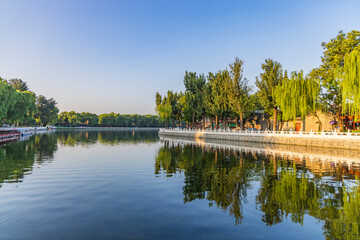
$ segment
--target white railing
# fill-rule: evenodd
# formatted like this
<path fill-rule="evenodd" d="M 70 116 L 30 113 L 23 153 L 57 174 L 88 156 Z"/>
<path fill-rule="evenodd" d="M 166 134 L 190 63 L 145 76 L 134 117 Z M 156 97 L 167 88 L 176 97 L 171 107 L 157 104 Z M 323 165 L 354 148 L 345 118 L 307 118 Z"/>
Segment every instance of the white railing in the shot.
<path fill-rule="evenodd" d="M 181 132 L 198 133 L 217 134 L 221 134 L 226 133 L 230 135 L 237 135 L 264 136 L 273 136 L 296 137 L 319 138 L 355 138 L 360 140 L 360 133 L 353 133 L 349 131 L 347 132 L 335 132 L 337 131 L 329 132 L 324 131 L 320 132 L 316 132 L 310 131 L 311 132 L 293 131 L 270 131 L 266 130 L 262 131 L 258 130 L 257 131 L 251 130 L 241 130 L 221 129 L 215 130 L 217 129 L 179 129 L 181 128 L 167 129 L 161 128 L 158 132 Z"/>

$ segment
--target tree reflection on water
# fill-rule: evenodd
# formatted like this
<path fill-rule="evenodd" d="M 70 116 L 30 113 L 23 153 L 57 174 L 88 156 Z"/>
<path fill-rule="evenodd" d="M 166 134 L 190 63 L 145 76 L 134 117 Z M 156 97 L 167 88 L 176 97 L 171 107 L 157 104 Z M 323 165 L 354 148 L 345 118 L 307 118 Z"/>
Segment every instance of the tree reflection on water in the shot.
<path fill-rule="evenodd" d="M 158 150 L 155 161 L 155 172 L 156 176 L 170 177 L 176 174 L 184 174 L 183 198 L 185 203 L 199 199 L 205 199 L 209 201 L 209 206 L 216 206 L 226 212 L 235 219 L 235 224 L 240 224 L 244 217 L 243 210 L 247 201 L 255 201 L 258 210 L 262 212 L 262 220 L 266 225 L 271 226 L 278 224 L 288 219 L 295 223 L 303 224 L 305 215 L 309 215 L 323 222 L 324 235 L 329 239 L 359 239 L 360 201 L 358 178 L 353 171 L 349 171 L 348 167 L 340 164 L 334 164 L 320 171 L 312 163 L 297 159 L 287 159 L 277 156 L 251 152 L 228 150 L 224 148 L 208 147 L 204 146 L 200 147 L 190 143 L 183 144 L 170 141 L 164 141 L 162 146 Z M 248 199 L 247 192 L 252 188 L 256 189 L 257 193 L 255 199 Z M 356 165 L 350 169 L 358 169 Z"/>
<path fill-rule="evenodd" d="M 35 164 L 40 165 L 53 162 L 54 154 L 57 150 L 59 145 L 72 147 L 77 146 L 90 146 L 98 143 L 108 145 L 117 145 L 123 143 L 134 144 L 146 142 L 154 142 L 158 141 L 158 136 L 157 131 L 152 130 L 142 131 L 144 130 L 128 129 L 130 130 L 118 131 L 93 131 L 89 130 L 75 131 L 57 131 L 33 135 L 28 140 L 9 143 L 8 144 L 0 145 L 0 188 L 3 183 L 18 183 L 23 181 L 25 175 L 31 174 L 32 171 Z"/>

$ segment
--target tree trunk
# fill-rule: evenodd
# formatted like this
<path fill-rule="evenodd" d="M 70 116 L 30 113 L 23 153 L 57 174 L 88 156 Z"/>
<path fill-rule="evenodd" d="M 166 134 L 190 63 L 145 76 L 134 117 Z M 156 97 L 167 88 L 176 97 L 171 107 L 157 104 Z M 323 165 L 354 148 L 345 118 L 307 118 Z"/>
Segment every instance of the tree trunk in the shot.
<path fill-rule="evenodd" d="M 218 117 L 216 114 L 215 119 L 215 128 L 217 131 L 218 127 Z"/>
<path fill-rule="evenodd" d="M 283 129 L 284 121 L 282 119 L 280 122 L 279 130 L 282 131 Z"/>
<path fill-rule="evenodd" d="M 274 108 L 274 118 L 273 127 L 273 131 L 276 131 L 277 129 L 277 110 L 278 109 Z"/>
<path fill-rule="evenodd" d="M 192 123 L 191 128 L 194 129 L 195 119 L 195 111 L 194 109 L 192 119 Z"/>
<path fill-rule="evenodd" d="M 276 177 L 277 175 L 277 164 L 276 157 L 274 154 L 273 159 L 273 172 Z"/>
<path fill-rule="evenodd" d="M 321 133 L 322 129 L 322 123 L 318 115 L 317 116 L 317 112 L 315 110 L 314 115 L 318 120 L 319 124 L 318 131 L 320 131 Z"/>
<path fill-rule="evenodd" d="M 341 114 L 337 113 L 336 116 L 336 117 L 338 121 L 340 131 L 341 130 L 345 130 L 345 129 L 342 118 L 341 119 Z"/>
<path fill-rule="evenodd" d="M 243 122 L 243 113 L 241 113 L 240 116 L 240 129 L 243 130 L 244 129 Z"/>
<path fill-rule="evenodd" d="M 215 147 L 215 163 L 217 163 L 218 157 L 218 151 Z"/>
<path fill-rule="evenodd" d="M 213 130 L 214 129 L 213 122 L 213 117 L 211 117 L 211 129 Z"/>
<path fill-rule="evenodd" d="M 205 126 L 206 122 L 205 117 L 203 117 L 203 129 L 204 129 L 207 127 Z"/>

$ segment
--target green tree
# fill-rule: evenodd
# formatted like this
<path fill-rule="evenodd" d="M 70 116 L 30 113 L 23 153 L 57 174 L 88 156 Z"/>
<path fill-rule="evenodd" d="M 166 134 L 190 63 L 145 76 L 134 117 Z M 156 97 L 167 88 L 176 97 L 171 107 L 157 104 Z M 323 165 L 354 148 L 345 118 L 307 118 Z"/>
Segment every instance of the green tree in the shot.
<path fill-rule="evenodd" d="M 97 126 L 97 125 L 99 121 L 99 116 L 98 118 L 97 114 L 86 112 L 82 112 L 80 115 L 80 123 L 85 126 L 90 127 L 92 127 Z"/>
<path fill-rule="evenodd" d="M 165 96 L 163 97 L 158 93 L 156 93 L 156 111 L 157 113 L 164 122 L 166 128 L 167 126 L 168 128 L 168 124 L 172 115 L 172 106 L 170 100 L 170 98 Z"/>
<path fill-rule="evenodd" d="M 7 121 L 11 123 L 12 124 L 16 122 L 18 124 L 17 125 L 26 123 L 27 122 L 33 122 L 35 113 L 36 113 L 36 96 L 34 93 L 26 91 L 17 91 L 17 99 L 14 103 L 9 109 L 8 107 L 7 117 Z"/>
<path fill-rule="evenodd" d="M 344 78 L 341 83 L 342 95 L 342 104 L 344 113 L 348 112 L 351 115 L 355 115 L 355 120 L 359 120 L 360 104 L 360 46 L 358 46 L 350 53 L 345 56 L 344 74 Z"/>
<path fill-rule="evenodd" d="M 203 117 L 204 110 L 203 103 L 203 92 L 205 84 L 205 79 L 204 75 L 197 75 L 196 72 L 187 72 L 186 70 L 184 78 L 185 94 L 185 98 L 187 109 L 187 111 L 191 111 L 192 112 L 191 123 L 191 127 L 194 128 L 195 126 L 195 121 Z"/>
<path fill-rule="evenodd" d="M 291 120 L 295 121 L 296 117 L 300 116 L 304 119 L 309 113 L 316 115 L 316 111 L 320 108 L 319 103 L 320 85 L 318 81 L 304 76 L 302 70 L 299 72 L 291 72 L 291 79 L 287 78 L 286 72 L 281 84 L 277 86 L 275 90 L 276 102 L 277 105 L 281 111 L 282 115 L 282 120 L 286 121 Z"/>
<path fill-rule="evenodd" d="M 260 74 L 260 80 L 257 76 L 255 84 L 258 88 L 258 95 L 261 103 L 265 110 L 269 115 L 273 110 L 273 116 L 274 120 L 273 129 L 275 131 L 277 130 L 276 123 L 277 123 L 277 119 L 278 107 L 276 101 L 276 95 L 275 90 L 277 86 L 281 84 L 283 76 L 282 73 L 282 68 L 281 64 L 271 59 L 266 59 L 264 64 L 262 64 L 262 69 L 264 72 Z"/>
<path fill-rule="evenodd" d="M 230 76 L 228 70 L 222 70 L 224 71 L 219 71 L 215 74 L 209 72 L 208 79 L 208 83 L 209 85 L 207 89 L 210 89 L 211 95 L 206 98 L 208 103 L 207 108 L 210 113 L 215 116 L 215 126 L 218 130 L 219 123 L 219 119 L 225 119 L 229 115 L 231 110 L 230 105 L 229 99 L 230 85 Z"/>
<path fill-rule="evenodd" d="M 9 109 L 13 109 L 14 106 L 17 101 L 18 101 L 19 95 L 15 88 L 11 87 L 6 81 L 0 78 L 0 120 L 1 122 L 8 118 L 8 115 Z"/>
<path fill-rule="evenodd" d="M 321 44 L 324 50 L 323 55 L 321 58 L 321 65 L 317 68 L 313 69 L 310 74 L 310 77 L 318 80 L 321 84 L 321 101 L 326 105 L 330 112 L 334 113 L 337 120 L 343 127 L 342 120 L 342 106 L 343 101 L 342 96 L 341 82 L 344 77 L 345 71 L 344 66 L 345 56 L 353 51 L 360 43 L 360 31 L 352 31 L 346 34 L 344 32 L 340 31 L 337 36 L 328 42 L 324 42 Z"/>
<path fill-rule="evenodd" d="M 68 111 L 67 118 L 70 125 L 71 126 L 77 126 L 81 121 L 81 116 L 80 114 L 75 112 L 76 111 L 70 111 L 69 113 Z"/>
<path fill-rule="evenodd" d="M 20 79 L 18 79 L 14 78 L 16 79 L 11 79 L 8 81 L 9 85 L 16 89 L 16 90 L 23 91 L 29 91 L 29 88 L 26 82 Z"/>
<path fill-rule="evenodd" d="M 240 119 L 240 128 L 243 129 L 243 117 L 245 112 L 249 109 L 248 105 L 250 104 L 250 92 L 251 90 L 248 84 L 247 78 L 243 78 L 243 61 L 238 58 L 236 58 L 234 63 L 229 65 L 230 70 L 229 95 L 229 99 L 230 107 L 234 113 L 238 115 Z"/>
<path fill-rule="evenodd" d="M 35 116 L 38 123 L 42 125 L 43 126 L 54 123 L 57 119 L 58 118 L 57 113 L 58 115 L 59 110 L 56 105 L 57 105 L 57 103 L 53 98 L 47 99 L 44 96 L 40 95 L 39 97 L 38 95 L 36 102 L 37 112 Z"/>

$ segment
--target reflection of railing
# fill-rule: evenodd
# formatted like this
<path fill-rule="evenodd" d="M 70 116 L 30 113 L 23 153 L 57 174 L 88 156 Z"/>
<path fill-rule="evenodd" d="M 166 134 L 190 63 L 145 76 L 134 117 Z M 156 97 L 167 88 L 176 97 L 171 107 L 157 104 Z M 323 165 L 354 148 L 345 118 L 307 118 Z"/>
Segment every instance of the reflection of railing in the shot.
<path fill-rule="evenodd" d="M 350 150 L 349 154 L 344 154 L 342 150 L 337 151 L 333 149 L 326 151 L 319 151 L 315 148 L 309 147 L 294 146 L 290 146 L 282 147 L 281 145 L 263 144 L 259 144 L 255 143 L 239 145 L 233 144 L 230 142 L 225 142 L 213 140 L 199 141 L 179 139 L 168 137 L 160 137 L 160 141 L 168 141 L 178 145 L 192 144 L 199 147 L 209 147 L 227 150 L 251 153 L 252 154 L 262 154 L 267 155 L 280 156 L 286 159 L 304 159 L 312 161 L 319 161 L 327 163 L 332 162 L 338 164 L 345 164 L 351 168 L 353 164 L 359 165 L 360 159 L 359 151 Z"/>
<path fill-rule="evenodd" d="M 243 130 L 217 129 L 219 130 L 211 129 L 193 129 L 195 130 L 189 129 L 163 129 L 163 128 L 158 131 L 161 133 L 182 132 L 187 133 L 185 132 L 192 133 L 198 133 L 215 134 L 213 135 L 219 134 L 238 135 L 250 136 L 269 137 L 294 137 L 298 138 L 302 137 L 309 138 L 320 138 L 353 139 L 360 140 L 360 133 L 353 133 L 349 131 L 347 132 L 323 132 L 325 131 L 319 132 L 306 132 L 298 131 L 300 132 L 292 131 L 270 131 L 264 130 L 266 131 Z"/>

